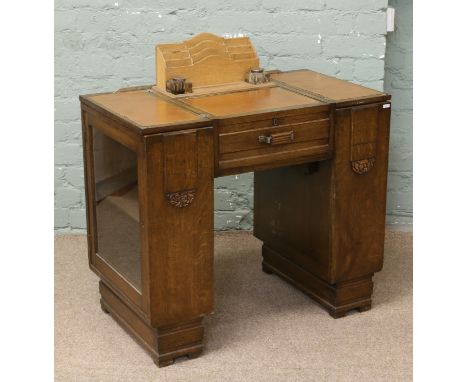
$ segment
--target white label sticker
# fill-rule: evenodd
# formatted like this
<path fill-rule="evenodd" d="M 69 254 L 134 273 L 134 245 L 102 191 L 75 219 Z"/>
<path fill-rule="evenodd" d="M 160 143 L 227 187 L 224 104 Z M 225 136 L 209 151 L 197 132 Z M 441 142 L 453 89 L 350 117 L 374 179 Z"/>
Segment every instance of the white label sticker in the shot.
<path fill-rule="evenodd" d="M 387 108 L 390 108 L 390 104 L 385 104 L 381 107 L 385 109 Z"/>

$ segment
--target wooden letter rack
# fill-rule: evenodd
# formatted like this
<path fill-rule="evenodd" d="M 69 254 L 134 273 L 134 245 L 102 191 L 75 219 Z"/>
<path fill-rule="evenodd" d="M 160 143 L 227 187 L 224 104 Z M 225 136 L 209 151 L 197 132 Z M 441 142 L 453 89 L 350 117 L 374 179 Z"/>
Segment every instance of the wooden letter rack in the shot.
<path fill-rule="evenodd" d="M 259 67 L 259 59 L 249 37 L 224 38 L 208 33 L 202 33 L 184 42 L 176 44 L 164 44 L 156 46 L 156 65 L 157 85 L 152 89 L 174 98 L 174 95 L 166 91 L 166 81 L 172 78 L 184 78 L 193 85 L 192 95 L 188 94 L 182 95 L 183 97 L 214 93 L 227 92 L 250 89 L 256 87 L 245 81 L 247 73 L 251 70 Z M 269 86 L 267 83 L 262 86 Z"/>

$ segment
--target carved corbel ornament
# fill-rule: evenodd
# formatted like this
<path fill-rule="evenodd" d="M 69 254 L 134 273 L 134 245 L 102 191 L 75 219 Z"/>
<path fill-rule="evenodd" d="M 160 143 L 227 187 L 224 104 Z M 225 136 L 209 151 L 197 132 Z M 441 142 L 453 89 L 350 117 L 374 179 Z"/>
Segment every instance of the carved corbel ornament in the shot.
<path fill-rule="evenodd" d="M 375 158 L 373 157 L 369 158 L 360 160 L 356 160 L 351 162 L 352 168 L 354 172 L 360 175 L 369 172 L 374 166 L 375 162 Z"/>
<path fill-rule="evenodd" d="M 182 191 L 166 193 L 165 196 L 169 203 L 175 207 L 179 208 L 183 208 L 188 206 L 194 201 L 196 194 L 196 189 L 189 189 L 191 190 L 186 190 Z"/>

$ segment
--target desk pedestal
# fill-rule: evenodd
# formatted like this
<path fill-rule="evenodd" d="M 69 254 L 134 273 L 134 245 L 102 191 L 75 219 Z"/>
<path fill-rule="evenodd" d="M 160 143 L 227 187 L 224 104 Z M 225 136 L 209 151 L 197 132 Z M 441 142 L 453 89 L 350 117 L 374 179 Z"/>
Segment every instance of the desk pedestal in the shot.
<path fill-rule="evenodd" d="M 382 268 L 384 247 L 387 165 L 390 111 L 382 104 L 336 110 L 335 141 L 334 156 L 331 160 L 302 165 L 256 172 L 254 178 L 255 236 L 263 241 L 263 270 L 267 273 L 276 273 L 308 294 L 322 305 L 336 318 L 344 316 L 348 311 L 356 308 L 362 311 L 370 309 L 373 285 L 371 276 Z"/>

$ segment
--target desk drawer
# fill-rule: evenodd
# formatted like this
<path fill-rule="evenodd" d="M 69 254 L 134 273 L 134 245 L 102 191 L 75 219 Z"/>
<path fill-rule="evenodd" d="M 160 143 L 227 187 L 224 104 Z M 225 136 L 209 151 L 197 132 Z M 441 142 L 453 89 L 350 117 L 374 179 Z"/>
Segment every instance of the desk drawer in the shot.
<path fill-rule="evenodd" d="M 314 113 L 316 114 L 299 115 L 287 117 L 263 119 L 246 123 L 229 125 L 220 127 L 218 133 L 218 169 L 222 174 L 226 174 L 246 171 L 283 165 L 298 163 L 310 160 L 326 158 L 330 151 L 330 135 L 331 123 L 328 113 Z"/>

